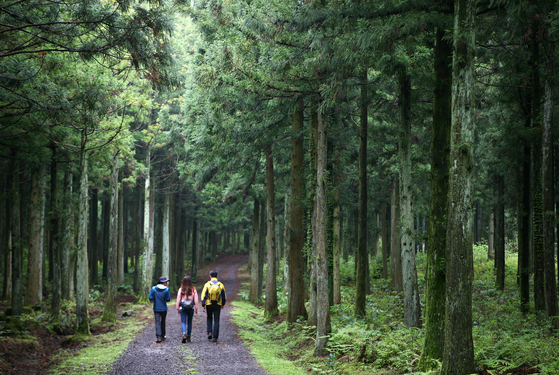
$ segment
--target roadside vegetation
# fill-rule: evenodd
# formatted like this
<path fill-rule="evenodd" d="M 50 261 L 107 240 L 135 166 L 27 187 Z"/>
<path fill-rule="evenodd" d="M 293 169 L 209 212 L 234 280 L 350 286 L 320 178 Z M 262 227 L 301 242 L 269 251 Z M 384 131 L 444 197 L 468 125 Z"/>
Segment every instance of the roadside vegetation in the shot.
<path fill-rule="evenodd" d="M 332 332 L 328 342 L 329 356 L 313 357 L 316 335 L 314 327 L 310 327 L 302 320 L 292 324 L 285 322 L 287 300 L 280 287 L 278 294 L 281 317 L 265 320 L 263 306 L 248 303 L 248 283 L 243 284 L 240 296 L 243 300 L 233 302 L 236 308 L 233 312 L 235 323 L 239 326 L 241 338 L 246 341 L 257 361 L 272 374 L 435 374 L 439 371 L 425 373 L 417 370 L 424 340 L 424 330 L 415 328 L 407 329 L 403 323 L 402 297 L 390 290 L 388 280 L 380 278 L 381 258 L 371 261 L 371 294 L 367 296 L 367 315 L 363 320 L 354 316 L 354 262 L 351 256 L 341 267 L 342 283 L 342 303 L 331 307 Z M 506 252 L 506 285 L 504 293 L 495 289 L 494 262 L 487 259 L 487 246 L 474 246 L 474 264 L 475 270 L 473 302 L 474 329 L 473 334 L 475 352 L 476 372 L 480 374 L 559 374 L 559 335 L 545 318 L 531 313 L 524 315 L 519 310 L 519 291 L 516 283 L 517 265 L 517 253 L 510 243 Z M 424 307 L 424 298 L 426 262 L 425 254 L 419 252 L 417 256 L 421 298 Z M 278 286 L 283 285 L 282 279 L 278 279 Z M 437 363 L 438 370 L 442 364 Z"/>

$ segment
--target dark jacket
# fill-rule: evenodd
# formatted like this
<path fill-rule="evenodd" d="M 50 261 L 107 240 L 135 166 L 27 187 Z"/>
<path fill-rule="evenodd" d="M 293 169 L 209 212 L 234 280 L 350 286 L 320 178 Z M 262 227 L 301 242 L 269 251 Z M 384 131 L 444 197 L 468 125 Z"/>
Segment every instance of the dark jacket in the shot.
<path fill-rule="evenodd" d="M 166 286 L 162 284 L 158 284 L 152 288 L 148 296 L 149 300 L 153 302 L 153 311 L 159 312 L 168 310 L 167 306 L 167 302 L 171 301 L 171 295 L 169 290 Z"/>

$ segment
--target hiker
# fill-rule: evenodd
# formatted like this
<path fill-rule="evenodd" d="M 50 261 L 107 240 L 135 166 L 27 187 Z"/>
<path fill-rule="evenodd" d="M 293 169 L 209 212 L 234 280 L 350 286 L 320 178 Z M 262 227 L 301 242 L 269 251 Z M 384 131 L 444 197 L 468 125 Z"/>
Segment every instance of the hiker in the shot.
<path fill-rule="evenodd" d="M 201 295 L 202 301 L 202 308 L 205 313 L 207 310 L 207 329 L 208 339 L 210 339 L 214 342 L 217 342 L 219 335 L 219 325 L 220 313 L 226 302 L 226 292 L 223 284 L 217 280 L 218 271 L 211 270 L 209 274 L 211 279 L 205 285 Z"/>
<path fill-rule="evenodd" d="M 190 276 L 184 276 L 181 284 L 181 288 L 178 291 L 176 304 L 177 312 L 181 317 L 182 339 L 182 343 L 191 342 L 192 321 L 194 313 L 198 316 L 198 296 L 196 288 L 194 287 Z"/>
<path fill-rule="evenodd" d="M 171 301 L 171 296 L 167 284 L 169 280 L 165 276 L 159 277 L 159 284 L 153 287 L 152 288 L 148 296 L 149 300 L 153 302 L 153 309 L 155 317 L 156 339 L 156 343 L 160 343 L 162 340 L 166 339 L 166 328 L 165 330 L 167 311 L 167 302 Z"/>

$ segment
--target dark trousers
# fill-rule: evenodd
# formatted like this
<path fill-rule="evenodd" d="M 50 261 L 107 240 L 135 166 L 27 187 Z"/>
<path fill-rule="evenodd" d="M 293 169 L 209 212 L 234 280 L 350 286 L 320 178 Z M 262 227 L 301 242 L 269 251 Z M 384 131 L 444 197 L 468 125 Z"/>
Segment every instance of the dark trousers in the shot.
<path fill-rule="evenodd" d="M 167 335 L 166 334 L 166 321 L 167 311 L 154 311 L 155 319 L 156 336 L 162 338 Z"/>
<path fill-rule="evenodd" d="M 213 338 L 217 339 L 219 336 L 219 322 L 220 318 L 221 306 L 216 303 L 211 305 L 206 305 L 207 317 L 207 331 L 208 335 L 211 334 Z"/>

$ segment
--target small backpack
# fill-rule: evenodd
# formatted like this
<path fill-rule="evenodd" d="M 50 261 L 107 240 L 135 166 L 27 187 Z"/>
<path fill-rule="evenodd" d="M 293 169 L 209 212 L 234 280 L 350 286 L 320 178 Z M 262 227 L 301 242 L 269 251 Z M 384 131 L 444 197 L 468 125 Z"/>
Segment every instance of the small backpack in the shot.
<path fill-rule="evenodd" d="M 210 284 L 208 288 L 208 293 L 209 299 L 212 303 L 215 302 L 219 302 L 221 298 L 221 296 L 222 284 L 218 281 L 209 281 Z"/>
<path fill-rule="evenodd" d="M 194 301 L 189 299 L 185 299 L 187 300 L 183 300 L 180 302 L 180 306 L 181 306 L 183 310 L 190 310 L 194 308 Z"/>

